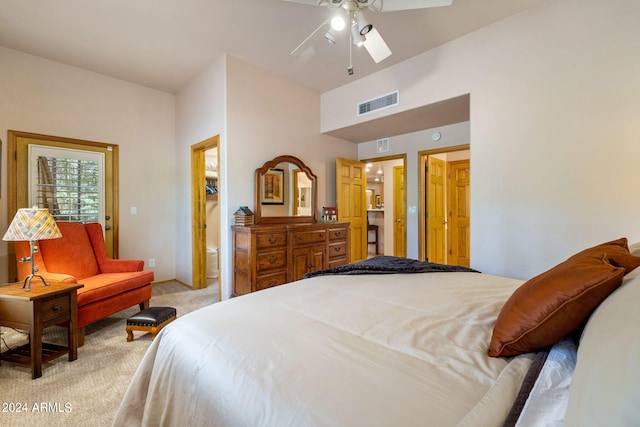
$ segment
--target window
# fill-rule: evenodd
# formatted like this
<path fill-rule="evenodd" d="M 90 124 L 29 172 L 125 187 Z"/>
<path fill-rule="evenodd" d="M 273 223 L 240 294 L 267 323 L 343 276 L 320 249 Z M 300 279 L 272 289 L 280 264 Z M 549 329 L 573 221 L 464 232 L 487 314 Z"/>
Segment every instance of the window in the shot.
<path fill-rule="evenodd" d="M 29 196 L 30 204 L 43 208 L 48 208 L 57 221 L 74 222 L 100 222 L 104 227 L 104 153 L 31 145 L 29 149 L 30 169 Z"/>

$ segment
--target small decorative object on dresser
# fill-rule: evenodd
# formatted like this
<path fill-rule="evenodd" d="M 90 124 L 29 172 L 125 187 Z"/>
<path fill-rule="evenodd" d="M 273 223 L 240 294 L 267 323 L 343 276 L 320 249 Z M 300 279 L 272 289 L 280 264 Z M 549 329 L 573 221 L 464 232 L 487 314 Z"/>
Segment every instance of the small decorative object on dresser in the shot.
<path fill-rule="evenodd" d="M 307 273 L 349 263 L 349 223 L 336 222 L 336 210 L 332 207 L 333 222 L 316 222 L 317 197 L 316 190 L 316 177 L 302 161 L 292 156 L 279 156 L 256 170 L 256 204 L 255 225 L 245 226 L 232 225 L 233 238 L 233 295 L 238 296 L 301 279 Z M 284 193 L 285 197 L 281 206 L 264 206 L 264 175 L 275 169 L 284 171 L 282 178 L 285 185 L 303 185 L 308 193 L 304 198 L 309 209 L 299 210 L 300 191 L 289 191 Z M 306 175 L 303 180 L 300 174 Z"/>
<path fill-rule="evenodd" d="M 240 206 L 238 210 L 234 214 L 234 220 L 236 225 L 241 225 L 245 226 L 254 224 L 254 215 L 252 211 L 246 206 Z"/>
<path fill-rule="evenodd" d="M 321 220 L 324 222 L 336 222 L 337 220 L 337 211 L 336 207 L 323 207 L 322 210 L 322 216 Z"/>

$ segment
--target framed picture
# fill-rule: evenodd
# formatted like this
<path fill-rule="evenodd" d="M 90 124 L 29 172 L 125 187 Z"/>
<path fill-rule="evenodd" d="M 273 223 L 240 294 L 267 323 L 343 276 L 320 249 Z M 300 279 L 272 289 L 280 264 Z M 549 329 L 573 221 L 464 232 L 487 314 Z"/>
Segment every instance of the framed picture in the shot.
<path fill-rule="evenodd" d="M 263 188 L 262 201 L 263 205 L 284 205 L 284 169 L 270 169 L 262 176 L 262 190 Z"/>

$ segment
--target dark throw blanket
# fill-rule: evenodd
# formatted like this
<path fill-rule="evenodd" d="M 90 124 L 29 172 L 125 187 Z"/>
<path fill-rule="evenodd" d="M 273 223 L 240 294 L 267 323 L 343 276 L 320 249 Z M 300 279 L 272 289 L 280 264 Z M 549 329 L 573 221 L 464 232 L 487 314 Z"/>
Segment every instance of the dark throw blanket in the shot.
<path fill-rule="evenodd" d="M 379 256 L 363 261 L 339 266 L 333 268 L 306 273 L 303 278 L 308 278 L 323 275 L 345 275 L 368 274 L 418 273 L 433 272 L 479 272 L 467 267 L 446 265 L 393 256 Z"/>

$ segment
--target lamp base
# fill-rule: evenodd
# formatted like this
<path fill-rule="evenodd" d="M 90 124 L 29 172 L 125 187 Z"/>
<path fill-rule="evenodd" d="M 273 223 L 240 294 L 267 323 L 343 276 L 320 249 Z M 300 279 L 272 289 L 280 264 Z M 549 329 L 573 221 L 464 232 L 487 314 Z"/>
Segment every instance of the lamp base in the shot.
<path fill-rule="evenodd" d="M 31 280 L 35 277 L 41 279 L 45 286 L 49 286 L 49 285 L 41 275 L 33 274 L 29 274 L 24 280 L 22 288 L 24 289 L 26 286 L 26 292 L 29 292 L 31 289 Z"/>

